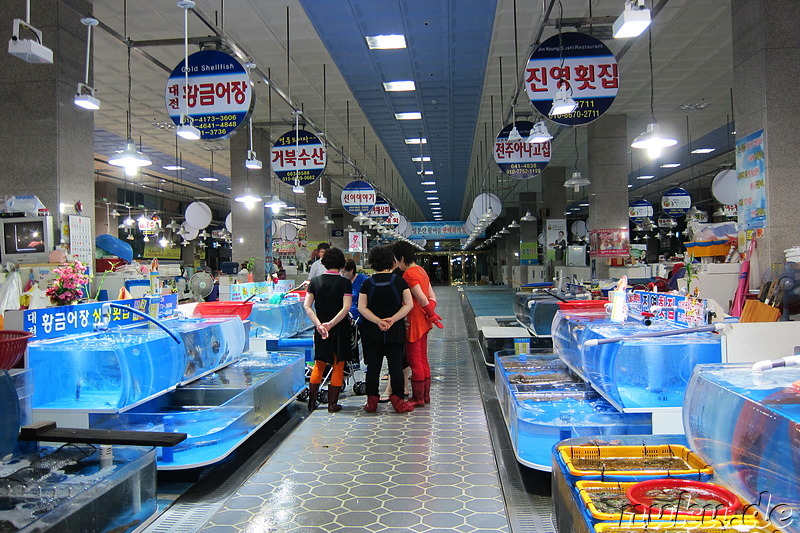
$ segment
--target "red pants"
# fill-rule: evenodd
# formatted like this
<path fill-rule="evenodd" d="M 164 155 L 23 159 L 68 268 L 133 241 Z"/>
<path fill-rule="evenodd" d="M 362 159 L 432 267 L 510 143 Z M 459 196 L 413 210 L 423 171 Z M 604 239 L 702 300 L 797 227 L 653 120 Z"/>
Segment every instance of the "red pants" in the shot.
<path fill-rule="evenodd" d="M 419 339 L 412 342 L 406 342 L 405 346 L 407 362 L 411 368 L 412 374 L 411 379 L 414 381 L 420 381 L 431 377 L 431 373 L 428 358 L 428 331 Z"/>

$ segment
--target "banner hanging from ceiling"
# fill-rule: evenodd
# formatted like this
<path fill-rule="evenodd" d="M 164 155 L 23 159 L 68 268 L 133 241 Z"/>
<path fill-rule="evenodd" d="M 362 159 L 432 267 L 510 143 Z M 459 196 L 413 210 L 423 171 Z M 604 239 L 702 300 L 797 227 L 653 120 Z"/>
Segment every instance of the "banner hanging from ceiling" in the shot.
<path fill-rule="evenodd" d="M 528 121 L 518 121 L 514 124 L 510 124 L 503 128 L 498 134 L 495 141 L 494 154 L 495 161 L 501 170 L 510 177 L 518 179 L 530 179 L 540 174 L 550 161 L 551 151 L 551 145 L 549 141 L 542 143 L 528 143 L 527 139 L 534 124 Z M 509 134 L 515 125 L 522 139 L 509 140 Z"/>
<path fill-rule="evenodd" d="M 324 171 L 326 163 L 326 152 L 325 147 L 318 137 L 312 133 L 302 130 L 292 130 L 280 136 L 276 141 L 271 152 L 271 168 L 284 183 L 294 185 L 297 180 L 302 187 L 311 185 Z"/>
<path fill-rule="evenodd" d="M 470 232 L 465 229 L 465 221 L 436 221 L 432 222 L 411 222 L 411 232 L 410 239 L 426 239 L 430 240 L 461 239 L 465 239 L 470 237 Z M 485 233 L 481 233 L 477 238 L 485 238 Z"/>
<path fill-rule="evenodd" d="M 571 126 L 588 124 L 603 115 L 611 106 L 617 94 L 619 87 L 618 65 L 612 52 L 600 40 L 585 34 L 569 32 L 552 36 L 536 48 L 530 57 L 526 68 L 525 85 L 527 94 L 535 108 L 542 114 L 558 124 Z M 568 115 L 549 116 L 554 98 L 558 89 L 563 89 L 578 105 L 577 109 Z"/>
<path fill-rule="evenodd" d="M 341 195 L 341 202 L 344 209 L 349 213 L 355 215 L 368 213 L 376 203 L 377 199 L 377 195 L 375 190 L 368 182 L 357 180 L 349 183 L 343 188 Z"/>
<path fill-rule="evenodd" d="M 247 120 L 253 105 L 251 81 L 248 72 L 234 57 L 216 50 L 203 50 L 190 55 L 188 59 L 189 69 L 187 87 L 183 60 L 177 65 L 168 78 L 165 91 L 165 100 L 167 112 L 176 125 L 181 125 L 181 115 L 187 113 L 192 120 L 194 126 L 199 129 L 203 140 L 220 140 L 228 137 Z"/>

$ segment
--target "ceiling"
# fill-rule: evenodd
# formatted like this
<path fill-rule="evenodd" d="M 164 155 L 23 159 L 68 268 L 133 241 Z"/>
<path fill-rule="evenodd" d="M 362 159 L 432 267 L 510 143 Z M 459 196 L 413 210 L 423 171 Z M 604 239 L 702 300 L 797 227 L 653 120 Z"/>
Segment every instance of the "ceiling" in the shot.
<path fill-rule="evenodd" d="M 621 88 L 609 112 L 628 115 L 628 136 L 632 141 L 650 119 L 650 83 L 647 35 L 627 40 L 607 39 L 609 26 L 622 10 L 623 0 L 426 0 L 289 0 L 281 3 L 262 0 L 199 0 L 189 19 L 189 37 L 217 39 L 256 65 L 254 123 L 263 125 L 273 139 L 293 128 L 292 109 L 301 109 L 311 131 L 322 132 L 331 145 L 326 175 L 333 183 L 333 209 L 339 208 L 338 192 L 345 183 L 364 175 L 412 221 L 432 218 L 429 196 L 439 197 L 444 220 L 465 219 L 475 196 L 488 189 L 502 198 L 505 206 L 516 206 L 520 191 L 533 191 L 540 180 L 504 180 L 491 158 L 490 146 L 496 133 L 509 122 L 522 68 L 534 45 L 557 33 L 557 20 L 563 20 L 564 30 L 596 34 L 614 53 L 619 61 Z M 202 198 L 222 213 L 230 209 L 230 166 L 244 163 L 230 160 L 227 142 L 177 141 L 164 105 L 164 89 L 169 72 L 182 60 L 183 12 L 172 0 L 139 0 L 127 2 L 127 18 L 124 0 L 94 0 L 94 15 L 102 24 L 95 29 L 94 84 L 103 107 L 95 113 L 95 148 L 99 180 L 115 180 L 130 188 L 149 186 L 152 193 L 181 198 Z M 652 48 L 654 113 L 661 126 L 678 137 L 677 158 L 691 143 L 730 123 L 732 74 L 730 0 L 653 0 Z M 125 140 L 128 81 L 125 35 L 135 42 L 131 56 L 131 130 L 155 163 L 143 175 L 125 183 L 121 170 L 103 163 Z M 576 157 L 571 130 L 548 124 L 555 137 L 550 165 L 573 167 Z M 646 191 L 689 179 L 703 172 L 686 162 L 674 171 L 657 167 Z M 409 46 L 402 50 L 368 50 L 364 35 L 403 33 Z M 417 83 L 413 93 L 386 93 L 380 82 L 410 79 Z M 587 174 L 585 128 L 578 128 L 578 169 Z M 281 184 L 280 195 L 301 214 L 306 200 Z M 632 176 L 651 163 L 641 153 L 630 154 Z M 516 100 L 516 116 L 535 115 L 523 92 Z M 422 120 L 395 121 L 394 112 L 421 111 Z M 160 168 L 176 161 L 176 151 L 186 169 L 180 174 Z M 422 186 L 420 170 L 432 170 L 436 186 Z M 198 180 L 209 175 L 213 149 L 215 184 Z M 426 137 L 427 145 L 407 145 L 407 137 Z M 430 156 L 431 162 L 412 162 L 419 155 Z M 713 158 L 709 166 L 725 164 Z"/>

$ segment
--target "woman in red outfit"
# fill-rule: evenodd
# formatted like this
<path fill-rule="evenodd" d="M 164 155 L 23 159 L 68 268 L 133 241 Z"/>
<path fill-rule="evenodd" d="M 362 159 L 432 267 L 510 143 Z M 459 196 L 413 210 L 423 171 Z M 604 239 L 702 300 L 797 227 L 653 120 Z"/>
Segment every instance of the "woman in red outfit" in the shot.
<path fill-rule="evenodd" d="M 406 357 L 412 373 L 411 380 L 413 395 L 412 402 L 415 407 L 420 407 L 430 402 L 431 373 L 428 360 L 427 345 L 428 334 L 434 323 L 442 329 L 441 318 L 435 311 L 436 303 L 436 296 L 431 286 L 429 278 L 425 270 L 415 263 L 415 249 L 411 244 L 404 241 L 398 241 L 393 246 L 393 254 L 397 265 L 403 272 L 403 278 L 409 286 L 414 302 L 414 306 L 407 316 L 406 339 Z"/>

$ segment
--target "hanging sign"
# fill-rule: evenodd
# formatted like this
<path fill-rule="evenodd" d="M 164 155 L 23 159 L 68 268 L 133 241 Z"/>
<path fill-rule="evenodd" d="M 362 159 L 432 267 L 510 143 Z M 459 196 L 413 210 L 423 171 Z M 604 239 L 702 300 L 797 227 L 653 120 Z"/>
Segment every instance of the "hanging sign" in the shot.
<path fill-rule="evenodd" d="M 375 205 L 371 208 L 369 212 L 367 213 L 369 217 L 376 218 L 386 218 L 390 216 L 391 212 L 391 207 L 387 200 L 380 196 L 377 196 Z"/>
<path fill-rule="evenodd" d="M 689 192 L 680 187 L 673 187 L 665 192 L 661 199 L 661 205 L 665 214 L 671 217 L 679 217 L 684 215 L 691 207 L 691 197 Z"/>
<path fill-rule="evenodd" d="M 659 228 L 673 228 L 677 226 L 677 222 L 674 218 L 666 216 L 662 216 L 657 219 L 657 224 Z"/>
<path fill-rule="evenodd" d="M 589 235 L 590 257 L 626 257 L 630 255 L 629 228 L 615 228 L 611 229 L 590 230 Z"/>
<path fill-rule="evenodd" d="M 737 201 L 738 205 L 738 221 L 740 233 L 739 238 L 740 247 L 748 241 L 744 236 L 744 231 L 762 228 L 766 226 L 766 211 L 767 207 L 766 188 L 766 179 L 765 142 L 763 129 L 735 141 L 736 143 Z"/>
<path fill-rule="evenodd" d="M 410 222 L 411 230 L 409 239 L 429 239 L 433 240 L 456 239 L 466 239 L 470 237 L 470 232 L 465 229 L 465 221 L 435 221 L 431 222 Z M 477 238 L 484 238 L 485 234 L 481 233 Z"/>
<path fill-rule="evenodd" d="M 506 175 L 518 179 L 530 179 L 540 174 L 550 161 L 551 151 L 551 145 L 549 141 L 542 143 L 528 143 L 527 139 L 534 124 L 527 121 L 518 121 L 514 124 L 509 124 L 499 132 L 495 140 L 494 153 L 495 162 Z M 509 141 L 508 136 L 514 125 L 523 139 L 516 141 Z"/>
<path fill-rule="evenodd" d="M 570 32 L 552 36 L 541 44 L 531 55 L 526 67 L 525 82 L 526 91 L 534 107 L 542 114 L 558 124 L 574 126 L 587 124 L 602 116 L 611 106 L 617 94 L 619 86 L 618 66 L 614 55 L 602 42 L 591 36 L 579 33 Z M 577 109 L 569 114 L 554 116 L 549 115 L 557 89 L 564 89 L 578 104 Z"/>
<path fill-rule="evenodd" d="M 138 228 L 144 235 L 152 236 L 156 234 L 160 231 L 161 227 L 161 221 L 159 217 L 154 215 L 150 218 L 146 218 L 142 217 L 137 220 Z"/>
<path fill-rule="evenodd" d="M 385 227 L 393 228 L 400 223 L 400 215 L 398 211 L 392 210 L 387 218 L 383 223 Z"/>
<path fill-rule="evenodd" d="M 566 219 L 547 219 L 546 224 L 546 257 L 549 262 L 556 261 L 564 261 L 567 247 L 567 230 Z"/>
<path fill-rule="evenodd" d="M 166 110 L 176 126 L 181 124 L 181 115 L 187 112 L 193 121 L 193 125 L 199 129 L 203 140 L 217 140 L 226 138 L 245 122 L 253 105 L 251 82 L 248 72 L 234 57 L 216 50 L 203 50 L 188 56 L 189 70 L 187 87 L 185 79 L 184 61 L 180 62 L 172 72 L 167 82 L 165 93 Z"/>
<path fill-rule="evenodd" d="M 324 145 L 315 134 L 302 130 L 292 130 L 280 136 L 276 141 L 271 152 L 271 168 L 284 183 L 295 185 L 296 177 L 302 187 L 309 186 L 323 173 L 326 163 L 326 153 Z"/>
<path fill-rule="evenodd" d="M 645 199 L 641 198 L 631 202 L 629 205 L 629 217 L 631 221 L 638 224 L 642 222 L 647 218 L 653 216 L 654 211 L 651 203 Z"/>
<path fill-rule="evenodd" d="M 731 205 L 723 205 L 722 208 L 725 216 L 733 218 L 733 217 L 737 217 L 738 213 L 738 206 L 735 204 Z"/>
<path fill-rule="evenodd" d="M 368 213 L 376 203 L 377 197 L 375 189 L 367 182 L 357 180 L 349 183 L 343 188 L 341 195 L 341 202 L 344 209 L 350 214 L 357 215 L 360 213 Z"/>
<path fill-rule="evenodd" d="M 352 253 L 356 253 L 363 252 L 363 247 L 362 243 L 363 241 L 363 237 L 362 232 L 348 232 L 348 250 Z"/>

